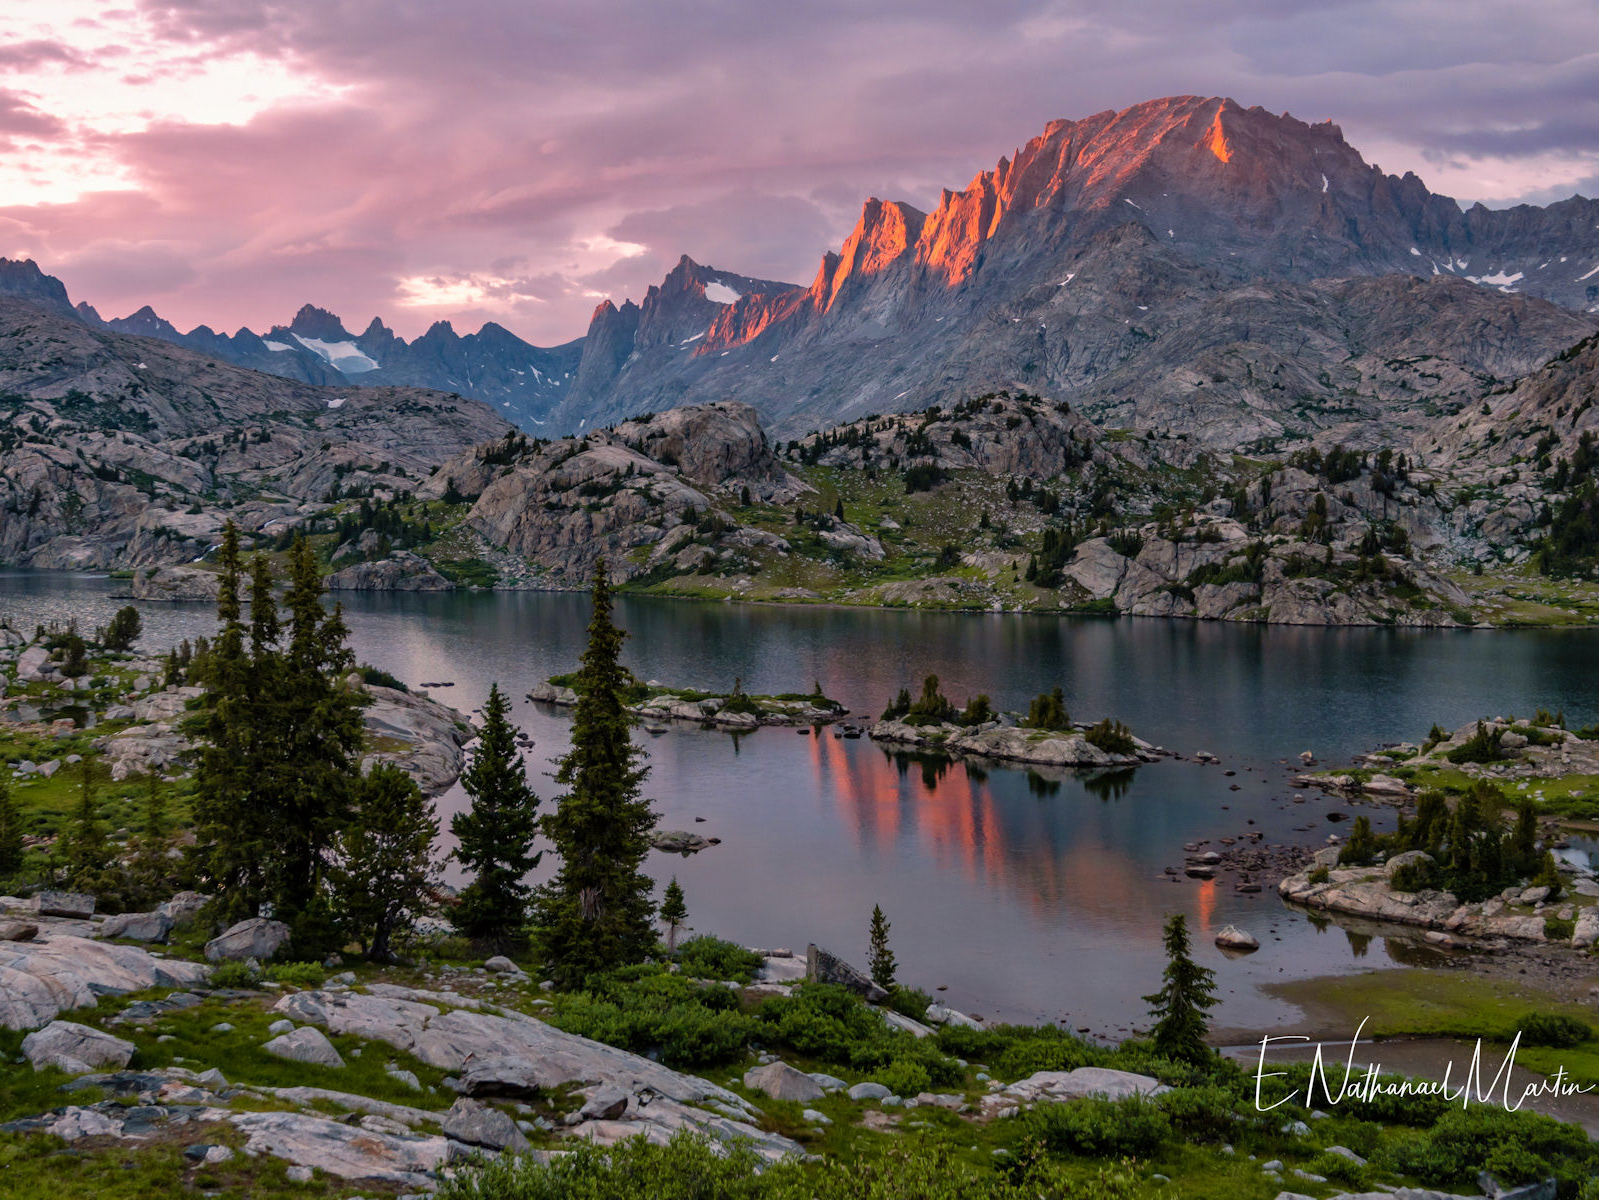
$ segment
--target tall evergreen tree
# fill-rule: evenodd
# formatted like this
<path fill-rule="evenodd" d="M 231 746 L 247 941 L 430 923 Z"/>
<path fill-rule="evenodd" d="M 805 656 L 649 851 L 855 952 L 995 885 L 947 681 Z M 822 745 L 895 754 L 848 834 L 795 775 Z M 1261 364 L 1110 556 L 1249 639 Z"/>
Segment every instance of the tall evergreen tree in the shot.
<path fill-rule="evenodd" d="M 1219 1001 L 1215 994 L 1214 972 L 1195 963 L 1192 958 L 1186 919 L 1182 914 L 1173 914 L 1164 926 L 1163 941 L 1168 960 L 1163 976 L 1163 986 L 1157 993 L 1143 997 L 1151 1006 L 1151 1015 L 1157 1019 L 1152 1034 L 1156 1052 L 1170 1058 L 1201 1063 L 1213 1056 L 1203 1040 L 1208 1028 L 1207 1011 Z"/>
<path fill-rule="evenodd" d="M 868 964 L 872 981 L 886 991 L 893 991 L 896 986 L 895 974 L 897 967 L 897 961 L 889 945 L 889 936 L 890 925 L 879 905 L 874 905 L 870 926 L 870 939 Z"/>
<path fill-rule="evenodd" d="M 196 829 L 195 862 L 202 879 L 215 892 L 217 915 L 228 921 L 255 913 L 261 898 L 261 865 L 266 846 L 263 812 L 252 796 L 253 738 L 251 671 L 239 595 L 243 572 L 237 526 L 228 521 L 219 551 L 218 632 L 205 651 L 194 658 L 192 677 L 206 688 L 198 711 L 188 722 L 188 730 L 200 741 L 193 806 Z"/>
<path fill-rule="evenodd" d="M 21 867 L 24 854 L 22 820 L 20 810 L 11 792 L 10 782 L 5 773 L 0 772 L 0 879 L 16 873 Z"/>
<path fill-rule="evenodd" d="M 619 661 L 624 632 L 613 623 L 611 588 L 603 558 L 596 564 L 588 641 L 574 685 L 578 698 L 574 710 L 571 750 L 562 760 L 555 778 L 569 789 L 557 802 L 557 810 L 543 820 L 544 830 L 562 859 L 557 875 L 536 894 L 536 919 L 547 968 L 558 981 L 570 985 L 597 971 L 642 960 L 654 944 L 652 882 L 641 870 L 657 815 L 639 792 L 648 769 L 640 765 L 641 753 L 631 742 L 631 719 L 623 694 L 632 677 Z"/>
<path fill-rule="evenodd" d="M 65 839 L 66 863 L 71 884 L 74 888 L 93 893 L 99 892 L 107 883 L 106 876 L 112 857 L 105 830 L 100 820 L 92 773 L 92 762 L 86 758 L 81 763 L 79 798 Z"/>
<path fill-rule="evenodd" d="M 461 932 L 479 943 L 503 951 L 523 943 L 532 889 L 525 878 L 541 859 L 532 849 L 539 825 L 537 810 L 539 799 L 527 782 L 525 767 L 515 742 L 515 731 L 508 718 L 509 703 L 494 683 L 484 709 L 484 722 L 478 748 L 461 781 L 472 801 L 471 808 L 454 816 L 450 827 L 460 843 L 455 855 L 473 874 L 472 882 L 461 892 L 454 920 Z"/>
<path fill-rule="evenodd" d="M 308 939 L 327 937 L 327 929 L 312 929 L 328 920 L 320 888 L 334 838 L 347 822 L 365 736 L 361 710 L 365 695 L 346 681 L 355 664 L 341 607 L 324 608 L 321 570 L 311 545 L 300 536 L 292 548 L 289 586 L 285 596 L 288 641 L 281 656 L 281 688 L 270 725 L 280 732 L 281 746 L 270 747 L 272 761 L 282 772 L 270 800 L 276 844 L 274 858 L 278 871 L 272 899 L 285 920 L 302 927 L 295 931 L 300 951 L 313 949 Z"/>
<path fill-rule="evenodd" d="M 678 932 L 685 924 L 688 914 L 683 890 L 673 875 L 665 891 L 659 913 L 660 920 L 666 924 L 668 933 L 667 944 L 667 955 L 675 954 Z"/>
<path fill-rule="evenodd" d="M 405 772 L 389 763 L 380 763 L 356 783 L 350 824 L 339 834 L 331 879 L 333 897 L 344 929 L 362 945 L 368 956 L 381 962 L 390 958 L 392 939 L 412 926 L 435 879 L 430 850 L 440 828 L 431 803 Z"/>

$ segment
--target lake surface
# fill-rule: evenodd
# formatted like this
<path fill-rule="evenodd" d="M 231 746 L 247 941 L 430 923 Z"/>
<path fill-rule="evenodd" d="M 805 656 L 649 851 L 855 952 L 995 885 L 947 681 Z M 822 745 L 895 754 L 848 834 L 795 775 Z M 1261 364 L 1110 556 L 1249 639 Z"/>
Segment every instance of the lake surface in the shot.
<path fill-rule="evenodd" d="M 1143 737 L 1186 754 L 1214 751 L 1222 767 L 1166 760 L 1122 777 L 1042 779 L 1023 771 L 921 763 L 891 756 L 869 742 L 767 728 L 742 737 L 690 728 L 637 735 L 651 757 L 647 788 L 666 828 L 690 829 L 723 842 L 691 858 L 655 853 L 646 867 L 662 885 L 674 873 L 685 889 L 692 927 L 752 944 L 802 949 L 810 940 L 862 962 L 873 903 L 889 916 L 901 977 L 986 1018 L 1058 1020 L 1110 1035 L 1139 1024 L 1160 976 L 1160 927 L 1168 912 L 1188 912 L 1199 957 L 1219 974 L 1219 1026 L 1261 1030 L 1298 1016 L 1258 987 L 1282 980 L 1426 960 L 1411 940 L 1348 934 L 1287 909 L 1272 894 L 1236 895 L 1227 883 L 1166 879 L 1188 842 L 1264 831 L 1267 842 L 1321 843 L 1334 802 L 1313 792 L 1294 805 L 1289 766 L 1304 749 L 1329 762 L 1491 712 L 1529 714 L 1541 704 L 1584 724 L 1599 717 L 1599 633 L 1587 631 L 1438 631 L 1257 627 L 1176 621 L 773 607 L 624 597 L 617 617 L 630 632 L 625 659 L 641 677 L 716 690 L 805 691 L 815 682 L 858 714 L 876 714 L 898 689 L 935 672 L 956 703 L 981 690 L 1000 708 L 1024 708 L 1033 694 L 1060 684 L 1074 717 L 1118 716 Z M 576 666 L 589 610 L 587 596 L 555 592 L 429 595 L 343 594 L 357 655 L 408 682 L 454 681 L 432 695 L 465 711 L 480 706 L 494 680 L 516 700 L 514 716 L 535 741 L 529 768 L 541 796 L 555 795 L 548 761 L 567 749 L 567 717 L 522 698 L 533 683 Z M 111 580 L 70 574 L 0 571 L 0 616 L 21 629 L 75 617 L 83 627 L 104 624 L 119 605 Z M 215 618 L 207 605 L 142 604 L 145 649 L 212 632 Z M 1224 958 L 1210 940 L 1228 922 L 1255 933 L 1263 949 L 1243 959 Z M 438 799 L 445 820 L 465 802 L 458 788 Z"/>

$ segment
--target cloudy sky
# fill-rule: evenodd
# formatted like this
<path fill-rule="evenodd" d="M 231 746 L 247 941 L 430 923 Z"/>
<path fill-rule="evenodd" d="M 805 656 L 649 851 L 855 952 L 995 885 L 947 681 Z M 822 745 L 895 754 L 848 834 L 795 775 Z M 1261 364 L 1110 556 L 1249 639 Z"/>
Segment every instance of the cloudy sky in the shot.
<path fill-rule="evenodd" d="M 333 309 L 357 330 L 377 314 L 406 337 L 445 317 L 463 332 L 491 319 L 542 345 L 579 336 L 599 298 L 637 296 L 682 254 L 745 274 L 809 283 L 821 252 L 846 236 L 867 194 L 928 206 L 1059 117 L 1077 117 L 1172 93 L 1218 94 L 1313 121 L 1332 117 L 1367 158 L 1392 172 L 1415 171 L 1435 191 L 1496 206 L 1599 191 L 1599 8 L 1589 0 L 1374 0 L 787 0 L 779 5 L 736 0 L 125 0 L 12 0 L 0 8 L 0 255 L 31 256 L 110 317 L 148 302 L 179 326 L 268 327 L 308 301 Z"/>

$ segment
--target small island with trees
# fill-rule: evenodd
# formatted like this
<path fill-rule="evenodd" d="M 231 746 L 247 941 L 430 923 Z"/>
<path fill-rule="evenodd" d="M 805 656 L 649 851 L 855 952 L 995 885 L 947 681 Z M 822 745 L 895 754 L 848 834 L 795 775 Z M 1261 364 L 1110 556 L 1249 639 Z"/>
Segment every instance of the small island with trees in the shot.
<path fill-rule="evenodd" d="M 1025 715 L 996 712 L 987 694 L 978 694 L 960 708 L 943 695 L 937 675 L 926 676 L 918 697 L 903 687 L 868 732 L 876 743 L 912 747 L 920 751 L 1045 766 L 1073 768 L 1127 768 L 1158 759 L 1164 752 L 1136 738 L 1122 722 L 1108 717 L 1092 725 L 1074 722 L 1067 711 L 1061 687 L 1034 697 Z"/>
<path fill-rule="evenodd" d="M 735 679 L 732 690 L 722 693 L 665 685 L 655 681 L 642 682 L 629 675 L 621 687 L 627 711 L 642 721 L 686 721 L 739 733 L 761 726 L 817 726 L 831 724 L 847 716 L 845 705 L 824 695 L 818 681 L 808 693 L 755 694 L 744 691 L 741 679 Z M 528 700 L 575 709 L 582 694 L 582 681 L 577 672 L 554 676 L 529 690 Z"/>

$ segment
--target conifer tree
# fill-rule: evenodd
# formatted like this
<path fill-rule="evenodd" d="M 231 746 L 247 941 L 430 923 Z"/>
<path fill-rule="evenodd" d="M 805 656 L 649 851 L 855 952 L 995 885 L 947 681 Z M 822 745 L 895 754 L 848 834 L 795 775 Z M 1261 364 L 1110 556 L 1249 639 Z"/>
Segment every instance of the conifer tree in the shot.
<path fill-rule="evenodd" d="M 21 868 L 24 853 L 22 820 L 19 808 L 11 793 L 10 782 L 4 773 L 0 771 L 0 880 L 15 873 Z"/>
<path fill-rule="evenodd" d="M 454 919 L 457 929 L 478 943 L 502 951 L 522 944 L 532 889 L 525 878 L 542 857 L 531 850 L 539 827 L 537 811 L 539 799 L 527 782 L 525 767 L 515 742 L 515 732 L 508 718 L 509 704 L 495 683 L 484 707 L 484 722 L 478 748 L 461 781 L 472 801 L 471 808 L 454 816 L 450 827 L 460 843 L 455 855 L 473 874 L 472 882 L 461 892 Z"/>
<path fill-rule="evenodd" d="M 1198 1063 L 1208 1060 L 1213 1055 L 1203 1039 L 1208 1027 L 1207 1011 L 1219 1001 L 1215 994 L 1214 972 L 1195 963 L 1192 958 L 1186 919 L 1182 914 L 1173 914 L 1164 926 L 1163 941 L 1168 960 L 1163 976 L 1163 986 L 1157 993 L 1143 997 L 1151 1006 L 1151 1015 L 1157 1019 L 1152 1034 L 1156 1052 L 1166 1057 Z"/>
<path fill-rule="evenodd" d="M 536 896 L 537 923 L 546 964 L 558 982 L 570 985 L 595 972 L 643 960 L 654 944 L 652 883 L 641 871 L 657 816 L 639 792 L 647 769 L 638 763 L 642 753 L 631 743 L 631 720 L 623 694 L 632 676 L 619 662 L 624 633 L 613 623 L 610 587 L 603 558 L 595 566 L 589 639 L 577 677 L 571 751 L 562 759 L 555 779 L 569 789 L 557 802 L 557 811 L 544 819 L 544 830 L 562 859 L 557 875 Z"/>
<path fill-rule="evenodd" d="M 334 899 L 345 930 L 360 943 L 369 957 L 382 962 L 390 958 L 393 938 L 411 927 L 436 879 L 430 852 L 439 827 L 432 805 L 406 772 L 389 763 L 380 763 L 356 783 L 350 824 L 339 834 L 331 880 Z"/>
<path fill-rule="evenodd" d="M 869 969 L 872 981 L 885 990 L 892 992 L 896 986 L 895 974 L 897 967 L 896 959 L 889 945 L 888 937 L 890 926 L 879 905 L 874 905 L 870 926 Z"/>
<path fill-rule="evenodd" d="M 106 873 L 112 857 L 104 828 L 100 821 L 92 774 L 92 764 L 88 758 L 81 762 L 79 798 L 65 839 L 66 861 L 71 884 L 74 888 L 92 893 L 100 891 L 106 884 Z"/>
<path fill-rule="evenodd" d="M 1514 833 L 1515 869 L 1522 874 L 1530 874 L 1538 867 L 1536 809 L 1530 796 L 1523 796 L 1519 803 Z"/>
<path fill-rule="evenodd" d="M 158 773 L 152 768 L 147 777 L 147 789 L 144 808 L 144 827 L 136 843 L 131 872 L 131 891 L 139 901 L 160 899 L 171 892 L 166 886 L 171 868 L 167 857 L 171 844 L 166 798 Z"/>
<path fill-rule="evenodd" d="M 674 875 L 667 886 L 659 912 L 659 918 L 668 926 L 667 955 L 675 953 L 678 933 L 686 921 L 688 915 L 683 891 Z"/>
<path fill-rule="evenodd" d="M 285 596 L 288 642 L 281 655 L 281 688 L 267 724 L 279 731 L 280 745 L 268 747 L 273 763 L 281 767 L 284 775 L 270 800 L 275 838 L 274 859 L 278 869 L 272 899 L 285 920 L 298 925 L 295 942 L 302 952 L 313 948 L 307 939 L 327 937 L 326 919 L 320 887 L 335 836 L 347 822 L 365 734 L 360 708 L 365 696 L 345 682 L 355 663 L 340 605 L 325 609 L 320 565 L 303 535 L 292 547 L 289 586 Z"/>
<path fill-rule="evenodd" d="M 237 528 L 230 520 L 225 528 L 217 559 L 220 570 L 217 610 L 219 629 L 214 639 L 193 661 L 192 677 L 206 688 L 199 711 L 188 721 L 188 729 L 201 742 L 195 778 L 196 863 L 203 880 L 214 890 L 217 915 L 228 922 L 255 913 L 261 897 L 261 864 L 265 846 L 262 813 L 251 794 L 253 740 L 250 666 L 238 592 L 243 577 Z"/>

